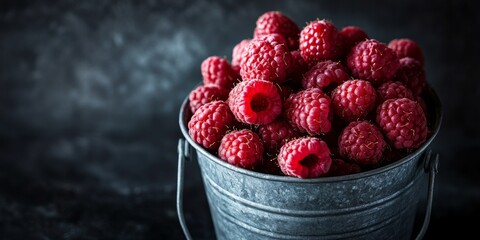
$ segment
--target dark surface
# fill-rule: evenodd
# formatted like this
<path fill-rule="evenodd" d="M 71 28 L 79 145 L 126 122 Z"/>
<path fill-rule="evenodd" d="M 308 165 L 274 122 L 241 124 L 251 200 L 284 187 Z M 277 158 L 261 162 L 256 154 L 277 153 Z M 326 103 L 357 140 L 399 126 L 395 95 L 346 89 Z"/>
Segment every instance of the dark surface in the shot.
<path fill-rule="evenodd" d="M 176 168 L 176 144 L 181 135 L 177 123 L 180 103 L 201 79 L 200 62 L 210 55 L 231 57 L 231 48 L 242 39 L 251 37 L 256 19 L 267 10 L 281 10 L 303 27 L 307 21 L 325 18 L 331 20 L 340 28 L 347 25 L 359 25 L 371 36 L 385 42 L 398 37 L 408 37 L 417 41 L 424 49 L 428 81 L 440 96 L 443 105 L 444 119 L 441 131 L 430 148 L 441 155 L 431 222 L 426 239 L 436 239 L 440 236 L 454 236 L 458 238 L 477 231 L 467 219 L 480 216 L 479 159 L 480 83 L 478 75 L 479 38 L 480 18 L 472 1 L 439 1 L 434 4 L 421 1 L 399 1 L 393 5 L 377 1 L 347 2 L 287 1 L 277 2 L 231 1 L 177 1 L 170 3 L 159 1 L 71 1 L 56 2 L 1 1 L 0 9 L 0 239 L 182 239 L 175 210 Z M 198 167 L 195 163 L 187 163 L 185 217 L 195 239 L 213 239 L 214 235 Z"/>

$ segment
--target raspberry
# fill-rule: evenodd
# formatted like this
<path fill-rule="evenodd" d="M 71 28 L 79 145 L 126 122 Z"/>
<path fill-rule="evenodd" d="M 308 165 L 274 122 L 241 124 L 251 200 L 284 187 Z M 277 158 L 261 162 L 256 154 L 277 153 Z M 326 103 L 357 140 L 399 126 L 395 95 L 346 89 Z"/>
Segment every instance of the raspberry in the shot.
<path fill-rule="evenodd" d="M 331 84 L 339 84 L 349 79 L 349 75 L 347 74 L 346 70 L 339 62 L 335 62 L 328 60 L 326 61 L 319 62 L 307 71 L 303 76 L 302 85 L 305 89 L 310 88 L 319 88 L 323 89 Z"/>
<path fill-rule="evenodd" d="M 428 111 L 426 103 L 422 97 L 420 96 L 416 96 L 414 99 L 421 107 L 426 115 L 427 116 Z"/>
<path fill-rule="evenodd" d="M 285 81 L 288 73 L 287 71 L 291 62 L 291 56 L 286 46 L 275 41 L 269 41 L 269 39 L 253 39 L 243 53 L 241 63 L 241 68 L 240 73 L 243 79 L 243 80 L 260 79 L 279 83 Z"/>
<path fill-rule="evenodd" d="M 332 163 L 329 172 L 325 175 L 328 176 L 342 176 L 361 172 L 361 170 L 360 166 L 354 163 L 349 163 L 341 159 L 332 159 Z"/>
<path fill-rule="evenodd" d="M 410 57 L 415 59 L 419 61 L 423 67 L 424 63 L 424 58 L 422 50 L 420 46 L 414 41 L 410 39 L 404 38 L 402 39 L 393 39 L 388 45 L 388 47 L 394 51 L 397 54 L 398 58 Z"/>
<path fill-rule="evenodd" d="M 276 85 L 277 88 L 282 100 L 282 102 L 286 100 L 293 92 L 293 89 L 290 87 L 286 85 Z"/>
<path fill-rule="evenodd" d="M 193 115 L 188 124 L 189 134 L 195 142 L 210 150 L 216 150 L 220 144 L 222 138 L 226 132 L 234 123 L 234 118 L 227 104 L 222 101 L 212 101 L 200 107 Z"/>
<path fill-rule="evenodd" d="M 299 86 L 300 86 L 302 81 L 303 75 L 308 69 L 308 65 L 307 64 L 301 55 L 300 50 L 290 51 L 292 60 L 288 73 L 289 71 L 289 77 L 293 83 Z"/>
<path fill-rule="evenodd" d="M 390 148 L 392 147 L 387 147 L 384 152 L 382 158 L 379 163 L 379 165 L 384 166 L 399 160 L 408 155 L 408 152 L 395 149 Z"/>
<path fill-rule="evenodd" d="M 189 103 L 192 113 L 195 113 L 196 110 L 203 105 L 209 102 L 217 100 L 221 100 L 223 101 L 227 99 L 228 95 L 227 91 L 219 86 L 218 85 L 210 84 L 206 84 L 208 85 L 203 85 L 199 86 L 195 89 L 189 94 Z"/>
<path fill-rule="evenodd" d="M 406 98 L 414 100 L 415 99 L 413 95 L 411 90 L 404 85 L 403 83 L 396 81 L 390 81 L 385 83 L 384 83 L 377 88 L 378 98 L 378 103 L 382 103 L 386 100 L 389 99 L 402 98 Z"/>
<path fill-rule="evenodd" d="M 396 80 L 403 83 L 412 90 L 413 94 L 417 96 L 421 95 L 422 91 L 426 86 L 426 78 L 424 69 L 420 62 L 412 58 L 407 57 L 400 59 L 400 66 L 395 77 Z"/>
<path fill-rule="evenodd" d="M 279 150 L 282 145 L 293 138 L 299 137 L 301 135 L 294 130 L 292 126 L 282 119 L 279 119 L 271 123 L 265 125 L 261 125 L 258 129 L 259 136 L 260 136 L 264 143 L 265 148 L 267 152 L 271 153 L 275 153 Z"/>
<path fill-rule="evenodd" d="M 425 115 L 420 105 L 416 102 L 410 99 L 404 98 L 392 99 L 387 100 L 378 107 L 376 120 L 388 140 L 395 149 L 405 149 L 410 150 L 418 148 L 426 139 L 427 133 L 427 124 Z"/>
<path fill-rule="evenodd" d="M 339 86 L 333 91 L 332 96 L 333 109 L 337 116 L 346 121 L 349 122 L 365 118 L 372 109 L 374 108 L 376 99 L 376 94 L 375 90 L 372 85 L 368 81 L 360 80 L 352 80 L 345 82 Z"/>
<path fill-rule="evenodd" d="M 279 166 L 277 158 L 277 154 L 276 154 L 273 156 L 272 156 L 268 154 L 264 154 L 264 156 L 261 162 L 258 167 L 259 171 L 269 174 L 278 175 L 284 175 Z"/>
<path fill-rule="evenodd" d="M 251 40 L 252 39 L 244 39 L 236 45 L 235 46 L 232 51 L 232 62 L 231 60 L 232 66 L 240 66 L 243 53 L 248 46 Z"/>
<path fill-rule="evenodd" d="M 269 34 L 274 33 L 280 34 L 285 39 L 289 49 L 293 50 L 298 49 L 298 42 L 299 34 L 300 30 L 297 24 L 288 17 L 280 12 L 276 11 L 267 12 L 260 16 L 256 22 L 256 27 L 254 31 L 254 37 L 257 38 L 261 36 Z"/>
<path fill-rule="evenodd" d="M 366 121 L 358 121 L 354 122 L 351 122 L 343 131 L 339 139 L 339 148 L 341 156 L 361 165 L 374 165 L 378 163 L 381 158 L 386 145 L 381 132 L 376 126 Z"/>
<path fill-rule="evenodd" d="M 270 33 L 272 34 L 263 35 L 256 38 L 262 40 L 264 40 L 273 43 L 284 45 L 286 45 L 286 41 L 285 39 L 282 35 L 275 33 Z"/>
<path fill-rule="evenodd" d="M 218 151 L 218 155 L 220 158 L 233 165 L 247 169 L 252 169 L 261 161 L 263 153 L 263 146 L 261 141 L 257 134 L 247 129 L 238 130 L 227 133 L 222 139 Z"/>
<path fill-rule="evenodd" d="M 204 84 L 215 84 L 220 86 L 225 89 L 229 90 L 233 87 L 235 83 L 239 81 L 240 77 L 228 62 L 226 59 L 216 56 L 211 56 L 204 60 L 201 65 L 201 71 L 203 79 Z"/>
<path fill-rule="evenodd" d="M 286 143 L 282 146 L 278 155 L 278 161 L 282 172 L 286 175 L 301 178 L 314 178 L 325 174 L 329 171 L 331 163 L 330 151 L 326 143 L 318 138 L 310 137 L 305 137 L 303 138 L 295 139 Z"/>
<path fill-rule="evenodd" d="M 338 33 L 341 37 L 343 45 L 342 47 L 343 51 L 344 54 L 348 54 L 352 47 L 353 47 L 358 43 L 368 39 L 368 36 L 366 32 L 360 28 L 355 26 L 347 26 L 340 30 Z"/>
<path fill-rule="evenodd" d="M 313 65 L 317 62 L 325 60 L 334 60 L 338 58 L 340 54 L 340 43 L 338 33 L 336 28 L 331 22 L 324 20 L 319 20 L 311 22 L 301 31 L 300 36 L 300 49 L 302 56 L 309 65 Z"/>
<path fill-rule="evenodd" d="M 331 128 L 331 122 L 332 116 L 330 108 L 330 98 L 321 90 L 317 88 L 310 88 L 291 95 L 286 101 L 285 106 L 285 112 L 287 120 L 293 127 L 301 132 L 306 132 L 311 135 L 315 135 L 329 132 Z"/>
<path fill-rule="evenodd" d="M 368 80 L 374 83 L 378 83 L 393 78 L 399 66 L 399 61 L 395 53 L 384 44 L 374 39 L 370 39 L 359 43 L 353 47 L 347 57 L 347 64 L 351 71 L 353 76 L 357 78 Z"/>
<path fill-rule="evenodd" d="M 249 81 L 244 81 L 236 85 L 229 94 L 228 104 L 236 119 L 241 122 L 251 124 L 267 124 L 275 120 L 275 119 L 282 111 L 282 104 L 281 99 L 276 87 L 272 82 L 261 80 L 251 80 Z"/>

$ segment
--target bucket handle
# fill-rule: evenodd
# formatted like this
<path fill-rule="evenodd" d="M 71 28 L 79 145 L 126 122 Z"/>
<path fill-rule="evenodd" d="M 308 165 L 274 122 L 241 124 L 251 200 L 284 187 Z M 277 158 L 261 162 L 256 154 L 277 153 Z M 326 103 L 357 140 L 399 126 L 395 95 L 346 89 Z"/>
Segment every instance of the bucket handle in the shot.
<path fill-rule="evenodd" d="M 189 161 L 191 157 L 190 145 L 183 138 L 179 139 L 177 151 L 178 151 L 178 160 L 177 183 L 177 187 L 176 204 L 177 212 L 181 227 L 187 240 L 191 240 L 192 239 L 184 217 L 183 208 L 183 197 L 184 175 L 184 167 L 185 161 Z M 435 177 L 438 172 L 439 153 L 433 154 L 431 150 L 426 151 L 424 166 L 425 173 L 429 173 L 429 178 L 427 202 L 426 210 L 424 218 L 422 227 L 417 235 L 415 239 L 417 240 L 421 240 L 424 236 L 428 228 L 429 223 L 432 209 L 434 188 Z"/>
<path fill-rule="evenodd" d="M 190 145 L 185 140 L 184 138 L 179 139 L 177 151 L 178 151 L 178 160 L 177 183 L 177 188 L 176 203 L 177 213 L 182 229 L 187 240 L 191 240 L 192 239 L 185 221 L 183 210 L 183 197 L 184 175 L 184 162 L 190 160 Z"/>
<path fill-rule="evenodd" d="M 426 173 L 429 173 L 429 179 L 427 200 L 427 204 L 424 218 L 422 227 L 414 240 L 421 240 L 424 236 L 427 230 L 429 225 L 432 207 L 433 200 L 434 186 L 435 177 L 438 172 L 439 153 L 433 154 L 431 150 L 428 150 L 426 153 L 424 165 L 424 169 Z"/>

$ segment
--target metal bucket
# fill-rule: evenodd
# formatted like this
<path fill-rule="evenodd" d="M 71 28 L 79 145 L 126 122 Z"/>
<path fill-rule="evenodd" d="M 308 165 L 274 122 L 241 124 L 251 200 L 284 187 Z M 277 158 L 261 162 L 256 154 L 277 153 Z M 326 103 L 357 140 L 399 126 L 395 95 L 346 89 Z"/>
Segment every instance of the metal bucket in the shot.
<path fill-rule="evenodd" d="M 183 175 L 185 159 L 197 159 L 200 167 L 214 225 L 217 239 L 371 239 L 421 239 L 428 227 L 432 203 L 434 182 L 438 161 L 438 154 L 432 154 L 427 149 L 439 130 L 442 116 L 440 102 L 434 90 L 428 87 L 427 98 L 433 118 L 432 134 L 420 148 L 402 159 L 383 167 L 361 173 L 344 176 L 309 179 L 299 179 L 291 177 L 270 175 L 247 170 L 228 164 L 205 150 L 191 139 L 188 133 L 187 124 L 191 114 L 188 107 L 188 98 L 184 101 L 180 111 L 179 121 L 181 130 L 186 141 L 180 138 L 178 149 L 179 157 L 178 167 L 177 210 L 180 222 L 187 239 L 191 239 L 183 215 Z M 427 174 L 429 178 L 425 216 L 422 228 L 416 236 L 412 236 L 413 227 L 420 197 L 419 191 L 423 177 Z"/>

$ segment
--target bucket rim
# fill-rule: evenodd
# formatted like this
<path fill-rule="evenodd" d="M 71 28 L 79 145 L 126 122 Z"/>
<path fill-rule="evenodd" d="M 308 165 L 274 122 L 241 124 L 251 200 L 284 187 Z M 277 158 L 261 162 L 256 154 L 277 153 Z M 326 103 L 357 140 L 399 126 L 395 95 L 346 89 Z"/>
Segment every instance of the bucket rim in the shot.
<path fill-rule="evenodd" d="M 223 167 L 239 173 L 247 175 L 255 178 L 272 181 L 299 183 L 313 184 L 333 182 L 350 181 L 375 175 L 377 175 L 398 167 L 414 159 L 418 155 L 422 154 L 436 137 L 440 129 L 443 118 L 442 106 L 439 97 L 433 88 L 428 83 L 424 90 L 432 101 L 432 106 L 434 107 L 433 114 L 434 120 L 432 133 L 426 141 L 418 148 L 401 159 L 387 165 L 362 172 L 340 176 L 322 176 L 315 178 L 299 178 L 288 176 L 283 176 L 264 173 L 254 171 L 235 166 L 224 161 L 211 153 L 195 142 L 190 136 L 187 129 L 188 121 L 185 116 L 189 102 L 188 94 L 184 100 L 179 111 L 179 124 L 183 136 L 194 149 L 200 152 L 210 160 Z"/>

